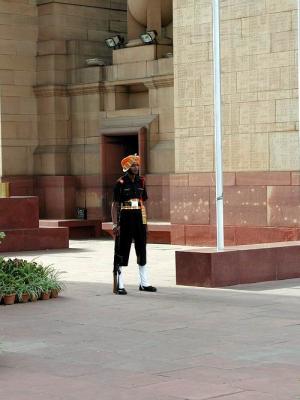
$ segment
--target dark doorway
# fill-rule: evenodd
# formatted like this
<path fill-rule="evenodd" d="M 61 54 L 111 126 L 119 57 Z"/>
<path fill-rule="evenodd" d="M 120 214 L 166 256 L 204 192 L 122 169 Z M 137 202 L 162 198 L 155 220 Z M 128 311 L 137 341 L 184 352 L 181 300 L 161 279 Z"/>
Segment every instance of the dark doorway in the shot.
<path fill-rule="evenodd" d="M 104 135 L 102 143 L 102 156 L 103 196 L 103 221 L 106 222 L 111 220 L 111 207 L 113 188 L 118 178 L 123 174 L 120 163 L 121 159 L 128 155 L 132 154 L 139 153 L 139 145 L 138 134 L 124 135 Z"/>

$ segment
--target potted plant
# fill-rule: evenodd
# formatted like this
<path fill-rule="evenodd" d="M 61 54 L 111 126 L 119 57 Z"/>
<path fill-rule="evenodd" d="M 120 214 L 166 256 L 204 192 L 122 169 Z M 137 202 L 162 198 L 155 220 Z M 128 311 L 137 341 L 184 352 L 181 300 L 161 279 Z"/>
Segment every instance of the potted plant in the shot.
<path fill-rule="evenodd" d="M 3 301 L 5 305 L 9 305 L 14 304 L 16 297 L 16 288 L 15 283 L 13 279 L 9 277 L 6 277 L 6 279 L 4 279 L 1 285 L 0 291 L 3 298 Z"/>
<path fill-rule="evenodd" d="M 35 301 L 40 298 L 45 300 L 51 297 L 57 297 L 59 292 L 64 288 L 64 284 L 59 279 L 60 273 L 50 266 L 44 266 L 34 261 L 29 261 L 17 258 L 13 259 L 5 259 L 0 256 L 0 301 L 5 302 L 5 304 L 13 304 L 16 298 L 20 302 L 27 302 L 30 297 L 30 301 Z"/>
<path fill-rule="evenodd" d="M 49 286 L 51 290 L 51 298 L 57 298 L 60 291 L 61 292 L 64 288 L 65 286 L 63 282 L 59 280 L 59 277 L 60 273 L 56 271 L 52 271 L 52 272 L 49 277 Z"/>
<path fill-rule="evenodd" d="M 40 278 L 38 282 L 38 285 L 40 289 L 40 299 L 42 300 L 46 300 L 50 299 L 51 291 L 51 287 L 49 279 L 47 276 L 43 276 L 45 277 Z"/>
<path fill-rule="evenodd" d="M 16 287 L 16 296 L 19 302 L 23 303 L 27 303 L 29 301 L 30 297 L 29 289 L 27 284 L 23 281 L 18 281 Z"/>
<path fill-rule="evenodd" d="M 49 292 L 51 298 L 55 298 L 58 297 L 58 293 L 63 290 L 64 286 L 63 282 L 60 281 L 59 277 L 61 273 L 57 271 L 51 266 L 50 265 L 42 268 L 44 269 L 40 271 L 41 277 L 40 281 L 40 285 L 42 292 L 42 298 L 44 299 L 48 299 L 48 294 Z"/>
<path fill-rule="evenodd" d="M 34 283 L 31 283 L 27 285 L 27 291 L 29 295 L 30 299 L 30 301 L 35 302 L 39 299 L 40 295 L 40 291 Z"/>

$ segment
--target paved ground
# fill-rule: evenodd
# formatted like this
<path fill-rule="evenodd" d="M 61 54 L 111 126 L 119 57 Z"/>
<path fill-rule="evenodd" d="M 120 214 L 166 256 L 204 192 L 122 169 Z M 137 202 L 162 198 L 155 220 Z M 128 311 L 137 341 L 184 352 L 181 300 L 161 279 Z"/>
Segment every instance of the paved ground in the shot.
<path fill-rule="evenodd" d="M 138 292 L 136 270 L 133 257 L 126 276 L 128 296 L 116 296 L 111 294 L 111 274 L 112 241 L 93 240 L 89 241 L 71 241 L 71 250 L 16 254 L 29 259 L 37 257 L 46 264 L 51 263 L 64 272 L 63 278 L 70 283 L 61 298 L 48 301 L 0 307 L 0 399 L 13 400 L 116 400 L 206 400 L 210 399 L 233 400 L 300 400 L 300 279 L 270 283 L 238 286 L 225 289 L 185 288 L 175 286 L 174 250 L 182 247 L 166 245 L 149 245 L 149 263 L 152 268 L 152 284 L 158 286 L 159 290 L 157 294 Z"/>

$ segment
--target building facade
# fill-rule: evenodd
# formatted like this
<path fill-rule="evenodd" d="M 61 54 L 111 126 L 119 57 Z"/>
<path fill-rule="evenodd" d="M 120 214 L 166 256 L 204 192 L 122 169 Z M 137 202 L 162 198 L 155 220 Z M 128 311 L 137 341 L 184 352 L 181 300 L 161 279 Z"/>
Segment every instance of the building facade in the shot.
<path fill-rule="evenodd" d="M 1 1 L 0 6 L 0 62 L 1 120 L 0 164 L 2 181 L 9 181 L 12 195 L 39 195 L 41 218 L 58 219 L 74 218 L 76 207 L 87 207 L 88 218 L 108 221 L 112 187 L 120 172 L 120 157 L 136 151 L 142 156 L 142 173 L 146 175 L 149 194 L 148 214 L 151 220 L 171 222 L 171 242 L 183 244 L 212 244 L 215 240 L 214 138 L 213 97 L 212 11 L 211 0 L 46 0 Z M 297 34 L 297 0 L 223 0 L 221 6 L 224 197 L 225 241 L 229 244 L 277 241 L 298 239 L 300 232 L 300 151 L 298 129 Z M 126 47 L 114 50 L 105 47 L 105 39 L 117 34 L 125 37 Z M 157 30 L 157 43 L 143 46 L 139 35 L 149 30 Z M 87 59 L 100 58 L 99 65 L 87 65 Z"/>

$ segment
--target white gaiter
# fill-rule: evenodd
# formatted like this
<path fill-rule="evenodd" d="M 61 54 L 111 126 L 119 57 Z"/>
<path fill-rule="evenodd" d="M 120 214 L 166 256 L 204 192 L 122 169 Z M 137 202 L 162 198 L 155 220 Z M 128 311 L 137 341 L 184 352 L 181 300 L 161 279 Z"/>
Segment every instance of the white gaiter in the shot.
<path fill-rule="evenodd" d="M 141 266 L 139 265 L 140 284 L 140 285 L 144 287 L 150 286 L 150 284 L 148 278 L 148 270 L 147 265 Z"/>
<path fill-rule="evenodd" d="M 123 274 L 124 276 L 122 269 L 122 267 L 119 267 L 120 274 L 118 276 L 118 288 L 120 289 L 124 289 L 124 283 Z"/>

